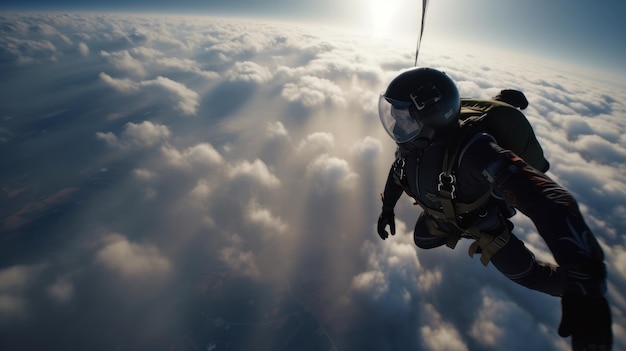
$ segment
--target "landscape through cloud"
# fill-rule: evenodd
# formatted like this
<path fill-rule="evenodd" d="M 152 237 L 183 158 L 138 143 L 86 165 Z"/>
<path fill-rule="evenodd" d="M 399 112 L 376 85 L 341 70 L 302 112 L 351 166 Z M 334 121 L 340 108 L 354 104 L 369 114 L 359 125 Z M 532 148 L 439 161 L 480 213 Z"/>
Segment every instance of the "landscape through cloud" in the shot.
<path fill-rule="evenodd" d="M 555 334 L 560 317 L 560 300 L 512 284 L 495 270 L 467 257 L 468 241 L 454 249 L 418 250 L 411 234 L 419 212 L 405 195 L 396 208 L 397 235 L 383 242 L 375 232 L 382 190 L 396 148 L 378 121 L 377 96 L 400 70 L 413 66 L 413 44 L 380 40 L 330 28 L 246 19 L 154 15 L 19 13 L 0 13 L 0 158 L 2 162 L 0 177 L 0 343 L 5 349 L 238 350 L 569 350 L 568 341 Z M 489 98 L 505 88 L 522 89 L 531 103 L 526 111 L 551 164 L 549 175 L 574 193 L 588 222 L 605 250 L 609 272 L 609 299 L 612 305 L 616 350 L 626 350 L 626 178 L 626 87 L 531 58 L 484 51 L 462 52 L 441 42 L 420 53 L 420 64 L 445 70 L 457 83 L 463 97 Z M 515 233 L 543 260 L 550 253 L 528 218 L 517 215 Z"/>

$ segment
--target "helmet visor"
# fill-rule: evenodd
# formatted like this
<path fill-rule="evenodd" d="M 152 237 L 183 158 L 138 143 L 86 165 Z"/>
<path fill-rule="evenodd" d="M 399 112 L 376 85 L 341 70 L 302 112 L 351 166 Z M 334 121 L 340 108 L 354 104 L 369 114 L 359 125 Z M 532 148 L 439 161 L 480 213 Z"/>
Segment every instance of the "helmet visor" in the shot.
<path fill-rule="evenodd" d="M 411 115 L 409 111 L 410 102 L 399 101 L 388 98 L 381 94 L 379 98 L 379 116 L 384 128 L 391 137 L 398 143 L 403 143 L 409 141 L 419 134 L 423 128 L 423 124 L 415 120 Z"/>

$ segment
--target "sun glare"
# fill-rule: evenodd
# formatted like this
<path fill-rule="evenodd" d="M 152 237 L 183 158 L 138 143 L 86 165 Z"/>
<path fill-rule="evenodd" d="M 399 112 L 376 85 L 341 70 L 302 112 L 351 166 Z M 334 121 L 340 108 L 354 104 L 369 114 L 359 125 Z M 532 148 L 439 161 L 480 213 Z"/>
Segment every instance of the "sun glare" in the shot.
<path fill-rule="evenodd" d="M 390 34 L 392 34 L 392 24 L 398 5 L 396 1 L 376 0 L 369 0 L 369 13 L 372 21 L 370 29 L 375 37 L 386 37 Z"/>
<path fill-rule="evenodd" d="M 417 29 L 419 22 L 420 11 L 418 5 L 419 1 L 411 0 L 369 0 L 367 8 L 367 16 L 368 20 L 366 25 L 368 30 L 372 36 L 382 38 L 390 38 L 409 35 Z"/>

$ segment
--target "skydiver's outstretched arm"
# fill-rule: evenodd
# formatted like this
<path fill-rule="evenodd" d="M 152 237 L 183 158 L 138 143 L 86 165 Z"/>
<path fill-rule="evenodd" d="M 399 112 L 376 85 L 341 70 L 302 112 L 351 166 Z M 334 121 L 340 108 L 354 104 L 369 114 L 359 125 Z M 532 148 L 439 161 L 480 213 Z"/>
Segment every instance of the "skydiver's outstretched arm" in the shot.
<path fill-rule="evenodd" d="M 394 166 L 392 166 L 389 172 L 387 179 L 382 197 L 383 203 L 383 211 L 389 211 L 393 212 L 396 204 L 399 199 L 403 193 L 403 188 L 396 182 L 394 174 Z"/>
<path fill-rule="evenodd" d="M 391 235 L 395 235 L 395 218 L 394 209 L 397 202 L 403 193 L 402 187 L 396 182 L 394 174 L 395 164 L 390 169 L 383 194 L 381 195 L 383 204 L 381 213 L 378 218 L 377 231 L 381 239 L 385 240 L 390 234 L 386 231 L 386 227 L 389 226 Z"/>

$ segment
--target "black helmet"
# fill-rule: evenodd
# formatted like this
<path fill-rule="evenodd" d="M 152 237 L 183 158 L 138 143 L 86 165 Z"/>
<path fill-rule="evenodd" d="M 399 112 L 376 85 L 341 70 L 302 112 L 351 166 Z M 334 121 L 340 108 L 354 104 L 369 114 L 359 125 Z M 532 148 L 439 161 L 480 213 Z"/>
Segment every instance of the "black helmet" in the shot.
<path fill-rule="evenodd" d="M 460 111 L 460 96 L 456 85 L 448 75 L 436 69 L 419 67 L 405 71 L 392 80 L 385 92 L 380 95 L 379 102 L 379 116 L 386 131 L 399 144 L 412 140 L 426 129 L 434 130 L 453 125 L 458 123 L 458 115 Z"/>

